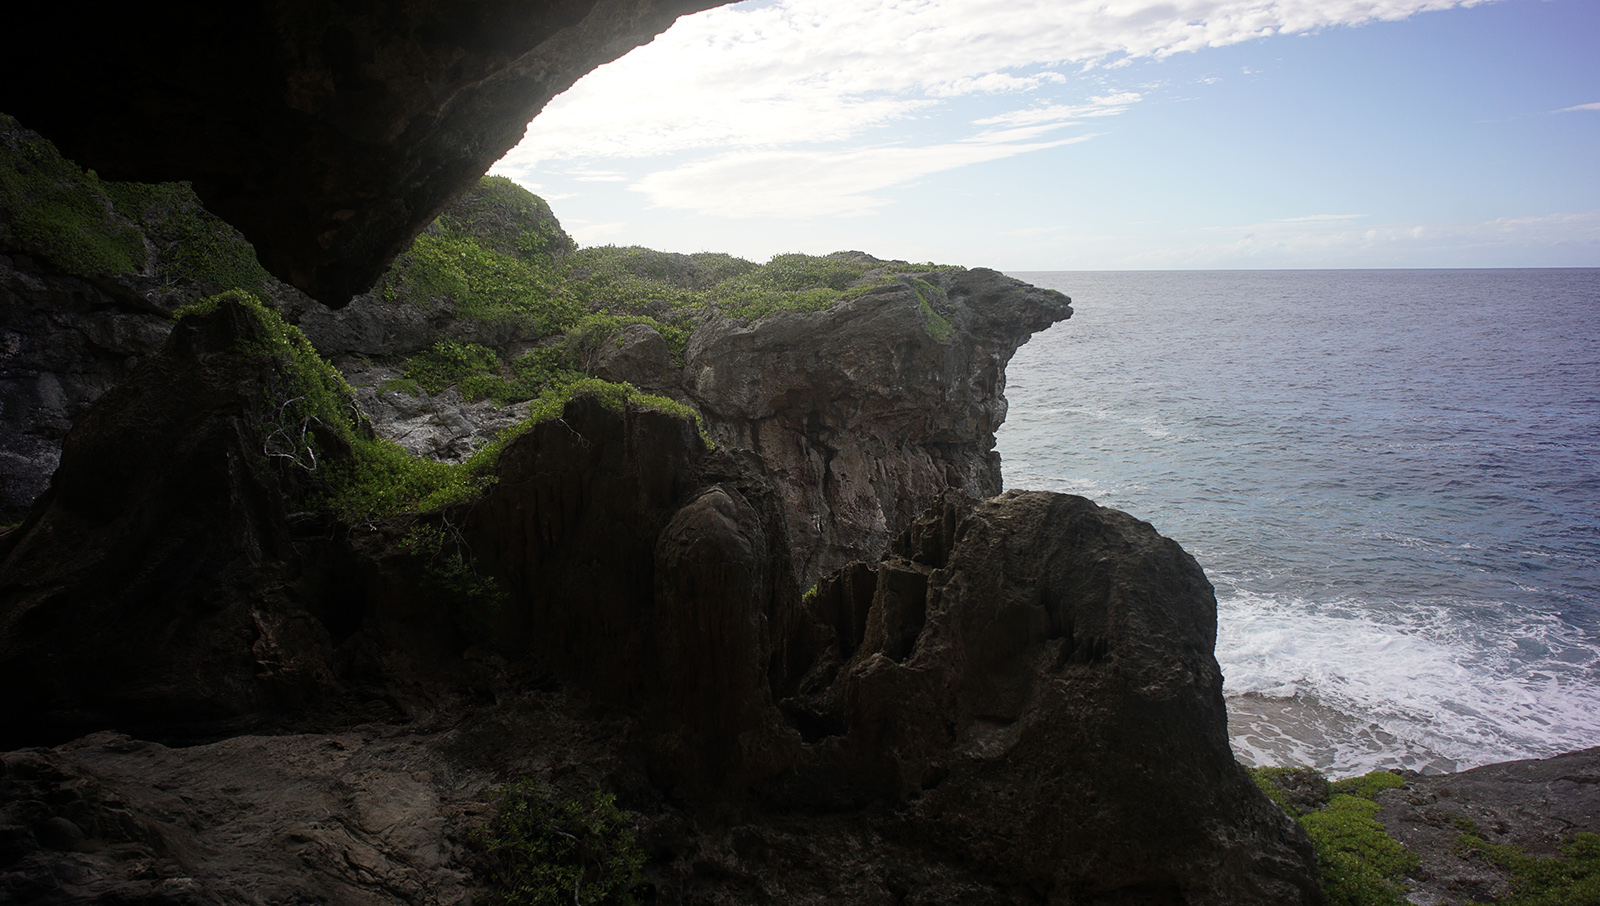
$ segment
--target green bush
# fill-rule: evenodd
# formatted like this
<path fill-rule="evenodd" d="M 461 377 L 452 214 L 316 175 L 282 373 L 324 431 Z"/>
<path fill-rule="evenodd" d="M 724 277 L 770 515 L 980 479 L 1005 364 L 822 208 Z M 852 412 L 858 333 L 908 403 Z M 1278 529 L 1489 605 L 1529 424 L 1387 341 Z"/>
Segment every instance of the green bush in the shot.
<path fill-rule="evenodd" d="M 1289 815 L 1296 818 L 1311 839 L 1317 857 L 1323 890 L 1332 906 L 1404 906 L 1403 874 L 1419 867 L 1418 857 L 1391 837 L 1375 817 L 1380 808 L 1374 799 L 1382 790 L 1401 787 L 1405 781 L 1391 772 L 1378 771 L 1332 784 L 1327 805 L 1298 817 L 1274 779 L 1303 769 L 1273 768 L 1252 768 L 1249 772 L 1257 784 Z"/>
<path fill-rule="evenodd" d="M 118 212 L 137 222 L 156 250 L 156 269 L 164 278 L 192 282 L 200 293 L 215 293 L 239 288 L 254 293 L 262 292 L 269 278 L 248 241 L 234 228 L 206 210 L 187 183 L 148 184 L 128 182 L 106 182 L 103 188 Z"/>
<path fill-rule="evenodd" d="M 497 787 L 490 793 L 496 807 L 493 819 L 475 837 L 488 858 L 492 902 L 506 906 L 564 906 L 602 904 L 629 906 L 635 902 L 632 892 L 642 881 L 640 873 L 646 860 L 633 835 L 634 816 L 615 807 L 615 797 L 597 791 L 585 798 L 561 799 L 549 788 L 527 781 Z"/>

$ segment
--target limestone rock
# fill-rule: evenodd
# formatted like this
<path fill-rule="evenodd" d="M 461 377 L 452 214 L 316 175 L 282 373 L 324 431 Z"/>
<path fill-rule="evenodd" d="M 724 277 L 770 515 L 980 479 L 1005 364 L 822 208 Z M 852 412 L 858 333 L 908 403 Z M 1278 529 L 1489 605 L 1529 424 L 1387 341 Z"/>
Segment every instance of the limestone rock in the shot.
<path fill-rule="evenodd" d="M 20 528 L 0 539 L 0 682 L 9 692 L 0 703 L 0 725 L 8 737 L 33 740 L 110 726 L 137 727 L 152 732 L 176 725 L 247 723 L 276 706 L 303 701 L 329 682 L 329 639 L 302 587 L 287 506 L 295 491 L 290 478 L 268 470 L 251 420 L 265 411 L 275 370 L 269 358 L 230 354 L 236 344 L 256 339 L 257 322 L 231 305 L 215 316 L 182 322 L 161 353 L 150 358 L 88 411 L 64 441 L 61 467 Z"/>
<path fill-rule="evenodd" d="M 362 906 L 397 903 L 463 903 L 470 897 L 470 876 L 455 857 L 465 842 L 451 835 L 450 818 L 472 807 L 473 777 L 461 784 L 438 754 L 409 740 L 403 743 L 368 732 L 311 736 L 241 737 L 198 747 L 172 748 L 111 733 L 96 734 L 56 750 L 28 750 L 0 755 L 0 790 L 17 837 L 14 852 L 0 862 L 0 902 L 44 905 L 85 903 L 238 904 L 317 902 Z"/>
<path fill-rule="evenodd" d="M 655 330 L 646 324 L 626 325 L 604 342 L 597 354 L 594 370 L 595 375 L 609 381 L 630 383 L 649 392 L 659 392 L 677 384 L 677 376 L 670 349 L 665 339 Z"/>
<path fill-rule="evenodd" d="M 798 582 L 806 588 L 825 573 L 855 559 L 872 559 L 947 487 L 986 497 L 1002 490 L 994 434 L 1005 418 L 1004 369 L 1014 353 L 1033 333 L 1070 316 L 1069 300 L 1062 294 L 1032 287 L 988 269 L 905 277 L 819 313 L 779 313 L 746 325 L 712 314 L 691 336 L 684 373 L 684 391 L 706 417 L 719 444 L 753 453 L 780 491 Z"/>
<path fill-rule="evenodd" d="M 1470 828 L 1488 843 L 1520 847 L 1535 857 L 1555 857 L 1572 834 L 1582 831 L 1600 834 L 1600 747 L 1548 758 L 1490 765 L 1451 774 L 1427 775 L 1405 772 L 1405 787 L 1380 793 L 1378 819 L 1393 837 L 1419 856 L 1423 868 L 1411 875 L 1410 901 L 1425 906 L 1458 906 L 1502 897 L 1511 892 L 1510 873 L 1486 860 L 1472 857 L 1458 846 L 1458 838 Z"/>
<path fill-rule="evenodd" d="M 398 386 L 391 383 L 402 378 L 399 369 L 354 359 L 335 362 L 356 392 L 357 403 L 377 435 L 393 440 L 413 455 L 444 462 L 461 462 L 527 416 L 528 407 L 525 403 L 499 406 L 490 401 L 467 402 L 453 386 L 437 394 L 430 394 L 413 383 Z"/>
<path fill-rule="evenodd" d="M 978 502 L 951 492 L 910 527 L 876 567 L 837 572 L 778 624 L 788 646 L 781 656 L 779 700 L 812 745 L 797 774 L 772 787 L 773 796 L 836 800 L 841 789 L 901 800 L 905 809 L 892 823 L 900 833 L 956 853 L 1071 903 L 1319 903 L 1308 839 L 1250 782 L 1228 748 L 1221 672 L 1212 654 L 1216 628 L 1214 593 L 1194 560 L 1147 524 L 1074 496 L 1017 492 Z"/>
<path fill-rule="evenodd" d="M 60 442 L 89 405 L 162 347 L 172 324 L 166 315 L 176 304 L 135 277 L 94 280 L 52 273 L 32 262 L 0 254 L 0 522 L 20 517 L 46 486 L 59 461 Z"/>

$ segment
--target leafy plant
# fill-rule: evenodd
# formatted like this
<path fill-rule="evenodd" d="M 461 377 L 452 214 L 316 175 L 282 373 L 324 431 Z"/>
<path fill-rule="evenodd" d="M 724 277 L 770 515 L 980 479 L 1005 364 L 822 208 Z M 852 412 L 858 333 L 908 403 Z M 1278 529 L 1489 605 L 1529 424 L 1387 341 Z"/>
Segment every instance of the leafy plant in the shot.
<path fill-rule="evenodd" d="M 1391 837 L 1375 817 L 1379 807 L 1374 798 L 1384 790 L 1403 786 L 1404 780 L 1389 771 L 1378 771 L 1332 784 L 1327 805 L 1298 816 L 1275 781 L 1289 774 L 1298 774 L 1305 769 L 1256 768 L 1250 771 L 1253 779 L 1281 807 L 1301 824 L 1311 839 L 1318 860 L 1323 890 L 1332 906 L 1404 906 L 1402 876 L 1420 865 L 1418 857 Z"/>
<path fill-rule="evenodd" d="M 630 906 L 636 902 L 631 891 L 641 883 L 640 872 L 646 861 L 632 834 L 634 816 L 615 807 L 615 797 L 598 791 L 584 798 L 560 798 L 549 788 L 527 780 L 494 788 L 490 794 L 496 806 L 494 818 L 474 837 L 486 852 L 492 889 L 492 902 L 506 906 L 590 906 L 597 903 Z"/>
<path fill-rule="evenodd" d="M 199 293 L 215 293 L 236 288 L 260 294 L 269 277 L 257 260 L 253 247 L 237 230 L 205 209 L 188 183 L 149 184 L 129 182 L 106 182 L 102 186 L 118 212 L 137 222 L 156 250 L 156 268 L 165 279 L 192 282 Z"/>

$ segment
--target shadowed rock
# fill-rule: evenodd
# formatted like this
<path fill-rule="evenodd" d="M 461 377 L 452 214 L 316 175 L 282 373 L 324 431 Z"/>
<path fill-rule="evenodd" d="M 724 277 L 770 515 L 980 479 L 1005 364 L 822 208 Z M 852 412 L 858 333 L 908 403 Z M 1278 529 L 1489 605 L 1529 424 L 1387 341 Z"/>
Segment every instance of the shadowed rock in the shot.
<path fill-rule="evenodd" d="M 368 287 L 426 223 L 522 138 L 526 125 L 549 101 L 590 70 L 648 41 L 684 14 L 717 5 L 716 0 L 533 0 L 484 3 L 465 0 L 419 0 L 398 4 L 245 0 L 201 7 L 104 6 L 92 11 L 43 3 L 14 11 L 7 24 L 17 46 L 0 57 L 0 108 L 51 139 L 65 155 L 113 180 L 190 181 L 206 206 L 244 232 L 269 272 L 337 308 Z"/>
<path fill-rule="evenodd" d="M 831 576 L 782 621 L 781 704 L 814 739 L 796 773 L 772 785 L 781 799 L 841 807 L 840 791 L 897 799 L 906 805 L 893 823 L 904 835 L 949 849 L 1074 903 L 1319 903 L 1308 840 L 1256 788 L 1234 760 L 1227 739 L 1221 673 L 1212 654 L 1217 624 L 1213 591 L 1193 559 L 1145 523 L 1074 496 L 1017 492 L 977 502 L 952 492 L 916 521 L 869 574 L 854 566 Z"/>
<path fill-rule="evenodd" d="M 223 306 L 217 315 L 183 321 L 169 337 L 165 348 L 97 402 L 64 441 L 60 468 L 22 526 L 0 539 L 0 685 L 8 690 L 0 704 L 0 724 L 11 739 L 37 739 L 105 727 L 167 728 L 248 723 L 266 711 L 306 701 L 329 683 L 330 640 L 307 590 L 287 512 L 295 493 L 293 473 L 269 469 L 257 424 L 271 411 L 276 370 L 271 356 L 238 354 L 239 345 L 263 341 L 258 321 L 236 306 Z"/>
<path fill-rule="evenodd" d="M 808 588 L 823 574 L 855 559 L 874 558 L 947 487 L 986 497 L 1001 491 L 999 455 L 994 452 L 995 432 L 1005 419 L 1005 366 L 1029 336 L 1071 315 L 1068 297 L 981 268 L 902 277 L 819 313 L 779 313 L 746 325 L 713 315 L 690 337 L 683 391 L 705 414 L 720 445 L 752 453 L 781 496 L 797 584 Z"/>

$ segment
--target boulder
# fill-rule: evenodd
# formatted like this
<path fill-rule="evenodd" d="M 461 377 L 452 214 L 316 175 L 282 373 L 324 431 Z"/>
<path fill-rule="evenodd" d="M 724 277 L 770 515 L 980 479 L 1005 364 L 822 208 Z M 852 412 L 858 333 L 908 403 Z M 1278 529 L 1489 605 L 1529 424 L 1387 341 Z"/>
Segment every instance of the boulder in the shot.
<path fill-rule="evenodd" d="M 1320 902 L 1309 840 L 1253 783 L 1234 760 L 1227 739 L 1221 672 L 1212 654 L 1216 628 L 1215 596 L 1195 560 L 1144 522 L 1071 495 L 1014 492 L 980 502 L 951 491 L 904 532 L 880 563 L 838 571 L 778 622 L 782 661 L 775 669 L 780 705 L 810 743 L 796 771 L 773 782 L 767 794 L 797 805 L 842 807 L 841 794 L 902 802 L 891 824 L 898 834 L 949 851 L 1064 903 L 1280 904 Z"/>
<path fill-rule="evenodd" d="M 667 341 L 654 329 L 644 324 L 626 325 L 603 342 L 595 357 L 594 374 L 605 380 L 630 383 L 648 392 L 659 392 L 676 384 L 678 376 Z"/>

